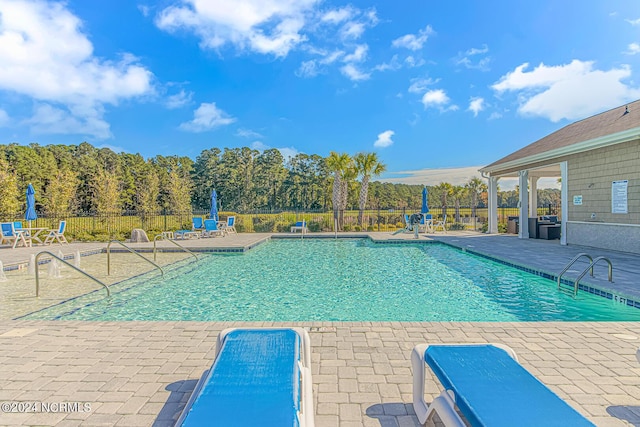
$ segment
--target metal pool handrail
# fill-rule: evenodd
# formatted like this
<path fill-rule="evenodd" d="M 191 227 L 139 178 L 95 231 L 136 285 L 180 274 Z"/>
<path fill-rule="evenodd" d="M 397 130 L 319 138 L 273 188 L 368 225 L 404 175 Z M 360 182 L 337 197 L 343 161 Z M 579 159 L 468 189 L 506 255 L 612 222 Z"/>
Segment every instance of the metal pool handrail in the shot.
<path fill-rule="evenodd" d="M 570 261 L 560 273 L 558 276 L 557 281 L 558 289 L 560 289 L 561 283 L 561 278 L 564 273 L 568 271 L 568 270 L 579 258 L 583 257 L 583 256 L 588 258 L 591 264 L 592 262 L 593 264 L 593 259 L 589 254 L 585 253 L 579 253 Z M 591 273 L 592 278 L 593 276 L 593 265 L 590 265 Z M 586 272 L 589 268 L 587 268 Z"/>
<path fill-rule="evenodd" d="M 159 265 L 140 254 L 129 247 L 122 242 L 117 240 L 112 240 L 108 242 L 107 249 L 107 275 L 110 275 L 110 248 L 112 243 L 117 243 L 123 247 L 130 252 L 138 256 L 154 266 L 161 271 L 162 276 L 164 276 L 164 270 Z"/>
<path fill-rule="evenodd" d="M 156 243 L 159 238 L 166 240 L 172 243 L 191 255 L 193 255 L 198 261 L 198 258 L 196 254 L 178 243 L 173 240 L 169 239 L 165 239 L 165 237 L 163 234 L 159 234 L 154 237 L 153 245 L 154 245 L 153 253 L 154 255 L 154 261 L 158 260 L 157 259 L 157 250 Z"/>
<path fill-rule="evenodd" d="M 101 285 L 106 289 L 108 298 L 110 295 L 110 290 L 108 286 L 98 279 L 82 270 L 73 265 L 62 258 L 54 254 L 49 251 L 41 251 L 36 255 L 35 260 L 35 270 L 36 292 L 36 297 L 39 297 L 39 274 L 38 263 L 39 257 L 43 254 L 47 254 L 82 274 L 88 278 L 96 282 Z"/>
<path fill-rule="evenodd" d="M 595 264 L 599 261 L 603 260 L 607 262 L 608 266 L 608 281 L 613 283 L 612 276 L 612 263 L 608 258 L 603 256 L 599 256 L 593 260 L 587 268 L 577 278 L 574 283 L 574 295 L 578 295 L 577 294 L 579 287 L 579 280 L 581 280 L 590 268 L 593 273 L 593 268 Z"/>

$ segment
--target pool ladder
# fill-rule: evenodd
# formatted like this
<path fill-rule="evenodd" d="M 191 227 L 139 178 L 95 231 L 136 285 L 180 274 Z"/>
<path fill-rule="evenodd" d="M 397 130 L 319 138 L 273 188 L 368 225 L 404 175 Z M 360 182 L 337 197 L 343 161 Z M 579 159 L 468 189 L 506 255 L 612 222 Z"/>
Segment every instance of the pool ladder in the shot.
<path fill-rule="evenodd" d="M 604 260 L 608 265 L 608 281 L 613 283 L 612 276 L 612 271 L 613 269 L 612 264 L 609 258 L 602 256 L 596 257 L 595 259 L 586 253 L 579 253 L 569 262 L 558 276 L 557 281 L 558 289 L 561 289 L 561 279 L 562 275 L 567 272 L 572 265 L 581 258 L 584 257 L 588 258 L 590 262 L 589 266 L 585 269 L 581 273 L 574 282 L 574 297 L 576 296 L 579 289 L 579 282 L 586 274 L 589 270 L 591 276 L 594 277 L 594 272 L 593 268 L 599 261 Z"/>
<path fill-rule="evenodd" d="M 110 275 L 110 248 L 112 243 L 116 243 L 123 247 L 128 251 L 134 254 L 143 259 L 147 262 L 153 265 L 155 268 L 160 270 L 162 276 L 164 276 L 164 271 L 161 266 L 150 260 L 138 252 L 132 249 L 128 246 L 122 242 L 118 240 L 112 240 L 108 242 L 106 252 L 107 250 L 107 275 Z"/>
<path fill-rule="evenodd" d="M 157 240 L 159 239 L 168 241 L 182 249 L 184 251 L 193 256 L 198 261 L 198 257 L 195 253 L 169 238 L 166 238 L 166 234 L 164 232 L 163 234 L 155 235 L 153 244 L 154 246 L 153 250 L 154 260 L 155 262 L 157 259 Z"/>
<path fill-rule="evenodd" d="M 107 292 L 107 296 L 110 296 L 110 291 L 108 286 L 104 283 L 98 279 L 82 270 L 58 256 L 49 251 L 40 251 L 35 257 L 35 270 L 36 292 L 36 297 L 39 297 L 39 276 L 38 261 L 41 255 L 46 254 L 51 256 L 51 257 L 60 261 L 64 264 L 84 275 L 86 277 L 96 282 L 105 288 Z"/>

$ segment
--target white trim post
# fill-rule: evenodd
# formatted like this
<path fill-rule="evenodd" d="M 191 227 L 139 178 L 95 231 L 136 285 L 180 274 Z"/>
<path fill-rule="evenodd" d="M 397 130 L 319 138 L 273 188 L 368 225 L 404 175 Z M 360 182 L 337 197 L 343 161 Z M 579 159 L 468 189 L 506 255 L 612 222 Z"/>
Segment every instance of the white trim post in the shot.
<path fill-rule="evenodd" d="M 540 177 L 534 176 L 529 176 L 529 217 L 538 217 L 537 208 L 538 201 L 537 192 L 537 183 Z"/>
<path fill-rule="evenodd" d="M 488 233 L 497 235 L 498 231 L 497 189 L 498 177 L 490 176 L 488 179 L 488 198 L 487 202 L 488 206 Z"/>
<path fill-rule="evenodd" d="M 519 180 L 519 202 L 520 206 L 519 215 L 519 238 L 524 239 L 529 239 L 528 220 L 529 209 L 528 207 L 529 203 L 528 180 L 528 170 L 518 170 Z"/>
<path fill-rule="evenodd" d="M 567 233 L 568 211 L 568 162 L 564 161 L 560 162 L 561 182 L 561 232 L 560 245 L 567 245 Z"/>

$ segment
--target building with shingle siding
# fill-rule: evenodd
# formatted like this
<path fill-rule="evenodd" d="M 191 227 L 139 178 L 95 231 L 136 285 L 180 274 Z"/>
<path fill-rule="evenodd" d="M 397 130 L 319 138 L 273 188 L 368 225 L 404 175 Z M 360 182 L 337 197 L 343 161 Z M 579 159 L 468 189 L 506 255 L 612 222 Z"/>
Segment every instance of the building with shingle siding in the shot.
<path fill-rule="evenodd" d="M 557 177 L 561 179 L 560 243 L 581 245 L 635 253 L 640 253 L 640 99 L 571 124 L 481 169 L 481 173 L 489 182 L 489 233 L 498 233 L 497 186 L 500 178 L 519 177 L 520 195 L 519 238 L 529 238 L 529 217 L 537 217 L 537 180 L 543 177 Z"/>

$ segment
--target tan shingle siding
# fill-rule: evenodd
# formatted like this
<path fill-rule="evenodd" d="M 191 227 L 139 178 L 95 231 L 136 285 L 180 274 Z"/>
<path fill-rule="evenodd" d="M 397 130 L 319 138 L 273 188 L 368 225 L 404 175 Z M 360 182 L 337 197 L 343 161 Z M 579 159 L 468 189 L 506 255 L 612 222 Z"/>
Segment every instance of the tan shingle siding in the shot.
<path fill-rule="evenodd" d="M 591 151 L 567 156 L 568 168 L 568 204 L 569 220 L 578 221 L 586 221 L 590 220 L 591 213 L 596 213 L 598 221 L 625 224 L 640 224 L 640 140 L 636 140 Z M 611 214 L 611 186 L 613 181 L 628 179 L 628 214 Z M 573 206 L 573 195 L 583 195 L 583 206 Z"/>

